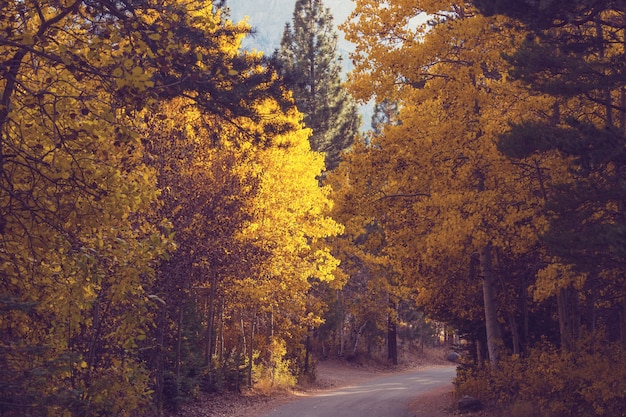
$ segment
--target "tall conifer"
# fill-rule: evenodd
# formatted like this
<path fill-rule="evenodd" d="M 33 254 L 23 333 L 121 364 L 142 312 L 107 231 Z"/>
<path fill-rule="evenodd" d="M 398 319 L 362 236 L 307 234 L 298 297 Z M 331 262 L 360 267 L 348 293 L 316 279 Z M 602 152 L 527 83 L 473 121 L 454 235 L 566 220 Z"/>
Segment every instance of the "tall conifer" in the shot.
<path fill-rule="evenodd" d="M 314 131 L 310 139 L 312 150 L 326 153 L 326 170 L 332 170 L 338 165 L 341 151 L 350 146 L 359 129 L 360 119 L 355 102 L 343 87 L 341 77 L 341 59 L 337 49 L 337 41 L 338 37 L 333 25 L 333 17 L 329 9 L 324 7 L 322 0 L 296 0 L 292 23 L 286 25 L 281 42 L 281 46 L 274 56 L 280 67 L 287 86 L 292 91 L 297 107 L 305 116 L 304 123 Z"/>
<path fill-rule="evenodd" d="M 519 19 L 530 32 L 525 42 L 508 60 L 511 65 L 510 76 L 523 82 L 529 90 L 554 97 L 554 105 L 542 119 L 528 119 L 520 123 L 512 123 L 510 131 L 500 138 L 499 149 L 514 160 L 556 151 L 569 161 L 570 180 L 549 184 L 544 193 L 551 225 L 543 240 L 550 255 L 586 274 L 584 285 L 562 284 L 557 295 L 562 345 L 570 348 L 580 335 L 583 318 L 589 321 L 586 327 L 594 329 L 604 322 L 608 339 L 620 339 L 626 346 L 626 297 L 623 298 L 626 236 L 626 173 L 626 12 L 623 1 L 606 0 L 570 2 L 563 0 L 541 3 L 527 1 L 516 3 L 485 1 L 476 2 L 484 13 L 501 13 Z M 614 320 L 615 311 L 620 311 L 621 320 Z"/>

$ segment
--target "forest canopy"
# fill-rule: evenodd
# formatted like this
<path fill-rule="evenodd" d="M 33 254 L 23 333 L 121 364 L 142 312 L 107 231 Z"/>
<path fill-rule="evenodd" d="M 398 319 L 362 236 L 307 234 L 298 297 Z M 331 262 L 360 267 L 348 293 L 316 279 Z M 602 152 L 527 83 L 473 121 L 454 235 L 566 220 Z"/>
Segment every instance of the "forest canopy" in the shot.
<path fill-rule="evenodd" d="M 341 81 L 332 16 L 320 1 L 298 1 L 280 51 L 272 58 L 240 48 L 251 26 L 231 21 L 224 6 L 199 0 L 14 0 L 0 4 L 0 414 L 4 416 L 128 416 L 175 409 L 201 391 L 239 390 L 244 386 L 291 387 L 297 378 L 314 377 L 316 360 L 330 356 L 383 355 L 392 365 L 400 362 L 399 351 L 439 339 L 440 333 L 457 335 L 462 361 L 456 381 L 457 390 L 526 416 L 624 415 L 626 373 L 626 253 L 626 10 L 622 1 L 480 1 L 460 3 L 447 1 L 356 0 L 354 12 L 340 27 L 355 47 L 347 83 Z M 358 134 L 355 100 L 377 102 L 371 130 Z M 307 27 L 306 13 L 318 13 L 315 27 Z"/>
<path fill-rule="evenodd" d="M 509 1 L 477 1 L 473 4 L 438 1 L 411 2 L 358 0 L 352 16 L 342 27 L 356 47 L 352 57 L 356 68 L 349 74 L 349 90 L 362 101 L 373 97 L 387 112 L 387 123 L 355 146 L 335 179 L 338 204 L 345 204 L 343 223 L 357 235 L 375 226 L 386 245 L 380 252 L 410 289 L 416 290 L 415 301 L 432 317 L 453 325 L 467 342 L 469 361 L 457 380 L 459 389 L 511 408 L 526 407 L 529 415 L 620 415 L 624 396 L 605 386 L 590 389 L 588 375 L 597 380 L 615 380 L 603 374 L 603 357 L 624 364 L 626 339 L 626 298 L 624 278 L 624 151 L 626 142 L 625 11 L 623 2 Z M 574 357 L 576 366 L 566 370 L 566 359 Z M 554 384 L 547 382 L 549 375 L 559 375 Z M 361 201 L 358 213 L 348 207 Z M 541 362 L 544 354 L 552 363 Z"/>

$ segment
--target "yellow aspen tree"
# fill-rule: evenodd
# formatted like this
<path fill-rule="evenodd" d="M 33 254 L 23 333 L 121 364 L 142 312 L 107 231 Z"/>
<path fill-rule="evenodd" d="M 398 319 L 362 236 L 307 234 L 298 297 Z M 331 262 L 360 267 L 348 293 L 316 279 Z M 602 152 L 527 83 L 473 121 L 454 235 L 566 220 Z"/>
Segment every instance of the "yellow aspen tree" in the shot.
<path fill-rule="evenodd" d="M 293 108 L 284 110 L 277 101 L 269 98 L 255 105 L 260 122 L 245 118 L 228 120 L 216 115 L 203 115 L 199 106 L 192 100 L 175 100 L 161 105 L 157 113 L 146 116 L 146 137 L 150 163 L 158 171 L 159 185 L 162 189 L 160 214 L 172 222 L 177 248 L 169 260 L 162 262 L 159 271 L 158 295 L 168 303 L 168 321 L 180 329 L 191 326 L 196 317 L 182 317 L 184 305 L 196 304 L 205 314 L 206 338 L 184 348 L 191 353 L 202 342 L 206 365 L 217 366 L 206 375 L 210 383 L 214 372 L 235 365 L 234 372 L 246 362 L 249 373 L 253 370 L 252 364 L 285 370 L 276 357 L 286 355 L 272 349 L 282 350 L 295 357 L 307 331 L 319 325 L 323 306 L 311 299 L 309 292 L 315 282 L 333 280 L 338 261 L 330 254 L 324 239 L 340 232 L 343 228 L 329 217 L 331 205 L 327 188 L 320 187 L 318 178 L 323 168 L 323 155 L 312 151 L 307 138 L 311 131 L 302 127 L 302 116 Z M 178 334 L 163 334 L 164 347 L 180 366 L 173 370 L 177 381 L 197 363 L 192 357 L 183 357 L 176 349 Z"/>
<path fill-rule="evenodd" d="M 270 71 L 261 68 L 258 56 L 238 54 L 235 46 L 247 30 L 247 26 L 227 23 L 204 2 L 157 1 L 101 2 L 40 0 L 30 2 L 10 1 L 0 4 L 0 65 L 3 69 L 0 84 L 0 282 L 2 362 L 3 383 L 0 396 L 7 415 L 21 415 L 25 408 L 30 414 L 127 415 L 150 402 L 150 379 L 141 355 L 147 332 L 161 301 L 147 290 L 152 287 L 155 262 L 172 247 L 167 224 L 151 217 L 158 194 L 154 170 L 145 165 L 139 115 L 160 100 L 185 95 L 205 111 L 228 117 L 257 117 L 245 103 L 267 94 L 275 87 Z"/>
<path fill-rule="evenodd" d="M 161 193 L 159 197 L 160 204 L 154 214 L 154 218 L 167 218 L 175 234 L 176 251 L 160 262 L 152 292 L 164 300 L 158 326 L 152 336 L 156 342 L 147 357 L 154 363 L 173 365 L 153 369 L 157 375 L 156 402 L 159 407 L 175 408 L 177 404 L 176 395 L 171 394 L 178 386 L 199 384 L 202 375 L 197 369 L 202 362 L 207 370 L 206 380 L 211 384 L 213 377 L 213 354 L 215 350 L 215 328 L 217 309 L 229 276 L 249 275 L 255 258 L 253 248 L 236 238 L 248 216 L 243 209 L 243 203 L 255 193 L 254 181 L 249 172 L 244 169 L 245 153 L 240 146 L 230 141 L 226 121 L 217 116 L 204 113 L 191 99 L 174 99 L 163 103 L 144 117 L 144 131 L 148 165 L 154 168 Z M 197 375 L 197 381 L 183 382 L 189 373 Z M 194 337 L 183 335 L 196 332 L 198 327 L 203 327 L 201 334 Z"/>
<path fill-rule="evenodd" d="M 3 32 L 11 36 L 0 41 L 0 50 L 8 70 L 0 83 L 2 102 L 0 106 L 1 166 L 0 200 L 2 215 L 0 295 L 3 307 L 0 327 L 2 334 L 2 374 L 9 377 L 3 381 L 3 408 L 9 413 L 38 415 L 70 413 L 95 415 L 105 411 L 118 413 L 144 405 L 149 399 L 148 374 L 135 354 L 149 324 L 151 304 L 143 287 L 152 274 L 152 261 L 167 249 L 167 239 L 139 213 L 148 209 L 158 193 L 153 180 L 153 171 L 143 164 L 141 143 L 127 114 L 110 105 L 118 100 L 105 86 L 97 71 L 72 71 L 73 55 L 64 55 L 63 50 L 71 47 L 81 55 L 90 45 L 89 24 L 75 15 L 79 4 L 51 4 L 35 2 L 33 7 L 17 2 L 3 3 Z"/>
<path fill-rule="evenodd" d="M 268 100 L 260 105 L 260 113 L 268 115 L 264 118 L 266 124 L 283 124 L 290 123 L 297 128 L 290 132 L 278 134 L 271 140 L 272 146 L 257 149 L 246 163 L 251 167 L 258 182 L 258 193 L 246 203 L 246 210 L 250 217 L 239 238 L 256 246 L 260 252 L 254 275 L 240 278 L 238 293 L 243 307 L 254 312 L 259 319 L 264 316 L 268 324 L 265 331 L 267 336 L 284 340 L 291 355 L 298 351 L 308 330 L 317 327 L 321 322 L 321 305 L 310 298 L 311 287 L 317 282 L 334 280 L 339 262 L 331 253 L 325 239 L 341 233 L 343 227 L 329 216 L 332 205 L 328 187 L 320 187 L 318 179 L 324 168 L 323 154 L 312 151 L 308 140 L 311 131 L 302 127 L 302 115 L 294 109 L 284 113 L 280 109 L 277 102 Z M 259 126 L 261 130 L 268 126 Z"/>
<path fill-rule="evenodd" d="M 381 338 L 380 334 L 386 334 L 386 341 L 393 346 L 394 335 L 391 331 L 394 327 L 395 304 L 404 297 L 393 279 L 397 274 L 391 267 L 387 250 L 386 234 L 378 213 L 371 202 L 384 171 L 371 169 L 371 150 L 365 144 L 366 138 L 361 138 L 354 143 L 350 151 L 344 155 L 345 161 L 328 177 L 327 182 L 333 189 L 332 197 L 335 202 L 333 217 L 346 226 L 343 234 L 332 240 L 334 253 L 342 260 L 341 269 L 348 277 L 343 286 L 333 288 L 337 293 L 335 302 L 337 311 L 332 329 L 325 330 L 334 336 L 336 353 L 341 356 L 355 355 L 362 339 L 367 338 L 368 350 L 378 345 L 382 345 L 385 338 Z M 390 360 L 394 363 L 395 349 L 388 350 Z M 368 334 L 363 333 L 368 328 Z"/>
<path fill-rule="evenodd" d="M 368 184 L 369 203 L 375 207 L 389 243 L 388 254 L 405 277 L 413 277 L 419 290 L 418 301 L 428 306 L 429 301 L 460 298 L 471 302 L 469 307 L 459 306 L 466 318 L 481 310 L 482 299 L 488 306 L 491 339 L 498 339 L 498 315 L 504 310 L 491 308 L 498 295 L 485 299 L 480 293 L 484 287 L 488 297 L 494 284 L 500 286 L 503 276 L 495 275 L 501 267 L 495 259 L 515 258 L 537 246 L 538 233 L 544 228 L 541 212 L 543 202 L 536 194 L 538 184 L 536 176 L 525 176 L 523 171 L 500 155 L 496 147 L 498 136 L 506 130 L 505 117 L 515 121 L 524 115 L 529 103 L 535 101 L 545 109 L 544 99 L 525 92 L 507 79 L 506 68 L 500 54 L 515 47 L 522 39 L 512 23 L 503 18 L 484 18 L 469 6 L 440 1 L 412 3 L 358 1 L 350 21 L 344 25 L 348 38 L 357 44 L 354 58 L 356 62 L 350 85 L 354 95 L 365 100 L 375 95 L 378 101 L 386 99 L 399 102 L 399 124 L 385 127 L 381 136 L 372 138 L 365 174 L 358 170 L 349 173 L 351 178 L 367 175 L 376 179 Z M 495 347 L 501 342 L 492 340 L 492 362 L 496 359 Z M 482 260 L 482 270 L 472 267 L 474 259 Z M 469 297 L 456 288 L 472 288 Z M 541 170 L 545 170 L 544 161 L 538 161 Z M 509 332 L 517 324 L 509 321 Z"/>

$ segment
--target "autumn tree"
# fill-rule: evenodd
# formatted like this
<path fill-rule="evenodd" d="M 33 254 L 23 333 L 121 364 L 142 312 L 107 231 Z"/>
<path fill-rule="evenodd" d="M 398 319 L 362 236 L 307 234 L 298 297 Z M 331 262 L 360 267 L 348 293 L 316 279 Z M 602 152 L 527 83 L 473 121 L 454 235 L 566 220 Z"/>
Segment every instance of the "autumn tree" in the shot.
<path fill-rule="evenodd" d="M 361 161 L 348 172 L 350 188 L 363 176 L 361 193 L 367 197 L 368 205 L 384 229 L 388 245 L 386 252 L 397 271 L 418 289 L 417 301 L 433 316 L 468 326 L 461 331 L 476 335 L 477 341 L 488 344 L 491 362 L 495 363 L 506 339 L 512 341 L 511 348 L 518 346 L 523 304 L 527 302 L 527 291 L 506 279 L 504 272 L 518 265 L 516 259 L 537 247 L 537 237 L 543 226 L 541 211 L 543 202 L 535 194 L 540 185 L 536 178 L 505 159 L 496 148 L 496 139 L 505 128 L 497 121 L 506 114 L 515 121 L 522 117 L 532 101 L 544 106 L 542 97 L 534 97 L 508 81 L 505 75 L 507 64 L 500 54 L 522 41 L 524 35 L 504 19 L 487 20 L 470 7 L 438 2 L 415 8 L 389 2 L 360 1 L 345 28 L 349 40 L 356 42 L 355 69 L 350 75 L 350 89 L 357 98 L 367 102 L 374 94 L 379 102 L 398 101 L 400 125 L 385 125 L 381 135 L 373 138 Z M 551 163 L 548 157 L 536 161 L 541 173 Z M 477 332 L 476 327 L 486 324 L 488 334 Z M 505 335 L 499 328 L 505 322 Z"/>
<path fill-rule="evenodd" d="M 391 263 L 406 276 L 414 277 L 418 302 L 434 316 L 453 321 L 466 335 L 482 333 L 492 366 L 461 373 L 458 386 L 504 405 L 539 415 L 610 415 L 623 413 L 623 393 L 609 387 L 620 386 L 621 371 L 606 375 L 607 363 L 624 364 L 622 347 L 606 342 L 616 339 L 616 319 L 609 325 L 603 316 L 612 308 L 614 318 L 621 307 L 623 265 L 618 257 L 621 232 L 621 185 L 623 133 L 619 123 L 623 60 L 623 9 L 616 3 L 517 2 L 510 14 L 515 15 L 525 6 L 538 8 L 533 15 L 547 31 L 528 35 L 534 24 L 502 17 L 481 15 L 471 6 L 438 1 L 409 6 L 402 2 L 359 0 L 351 21 L 345 25 L 349 39 L 357 44 L 350 86 L 356 97 L 399 100 L 401 126 L 386 126 L 381 135 L 349 161 L 341 180 L 347 195 L 358 195 L 384 228 Z M 552 336 L 555 316 L 559 318 L 561 345 Z M 486 326 L 477 333 L 471 326 Z M 586 337 L 584 320 L 591 331 Z"/>
<path fill-rule="evenodd" d="M 335 250 L 342 261 L 342 269 L 349 276 L 340 292 L 345 312 L 338 325 L 348 336 L 347 340 L 351 349 L 346 355 L 357 355 L 357 347 L 366 340 L 368 352 L 375 352 L 375 348 L 383 350 L 391 364 L 397 364 L 398 358 L 397 340 L 401 321 L 399 307 L 411 299 L 415 312 L 418 308 L 414 303 L 415 292 L 405 274 L 396 267 L 388 229 L 389 206 L 379 202 L 377 188 L 388 174 L 380 157 L 386 160 L 388 153 L 380 149 L 379 134 L 372 133 L 356 142 L 339 167 L 329 176 L 328 181 L 333 187 L 333 198 L 336 202 L 334 214 L 346 227 L 345 234 L 333 240 Z M 378 126 L 381 133 L 388 126 L 398 126 L 392 114 L 387 123 Z"/>
<path fill-rule="evenodd" d="M 155 349 L 148 355 L 158 382 L 156 393 L 157 405 L 175 408 L 180 397 L 189 396 L 205 377 L 205 384 L 212 386 L 214 377 L 212 368 L 205 376 L 197 368 L 210 369 L 213 365 L 212 355 L 215 344 L 215 317 L 219 300 L 218 285 L 226 276 L 236 274 L 246 275 L 250 273 L 250 263 L 256 259 L 251 249 L 237 242 L 236 235 L 247 216 L 242 210 L 243 202 L 254 193 L 253 180 L 248 176 L 235 174 L 242 157 L 235 146 L 224 146 L 220 125 L 228 122 L 214 115 L 203 113 L 191 100 L 176 99 L 161 103 L 156 111 L 145 116 L 146 162 L 155 169 L 158 185 L 162 191 L 159 197 L 160 205 L 153 215 L 167 218 L 175 232 L 176 251 L 160 263 L 152 291 L 164 301 L 160 308 L 159 323 L 153 335 Z M 198 335 L 190 336 L 190 329 L 200 330 Z"/>
<path fill-rule="evenodd" d="M 279 63 L 286 87 L 291 90 L 297 107 L 305 116 L 304 122 L 313 132 L 310 140 L 312 149 L 326 154 L 326 170 L 333 170 L 339 162 L 341 151 L 350 146 L 360 126 L 360 119 L 355 102 L 343 87 L 341 76 L 341 59 L 337 49 L 337 34 L 333 24 L 333 18 L 329 9 L 325 8 L 321 0 L 296 0 L 292 23 L 286 25 L 279 50 L 274 55 Z"/>
<path fill-rule="evenodd" d="M 153 2 L 24 2 L 14 1 L 0 5 L 2 76 L 0 83 L 0 143 L 1 259 L 0 316 L 2 381 L 2 415 L 36 415 L 67 414 L 84 415 L 127 414 L 149 403 L 151 384 L 142 353 L 151 341 L 147 336 L 163 300 L 152 292 L 156 262 L 173 248 L 170 224 L 152 216 L 159 193 L 154 180 L 155 170 L 145 164 L 144 142 L 140 132 L 143 114 L 159 101 L 185 95 L 205 112 L 218 113 L 224 117 L 256 118 L 254 107 L 240 104 L 264 96 L 274 87 L 271 71 L 262 70 L 257 57 L 239 55 L 226 48 L 245 33 L 241 27 L 224 27 L 210 7 L 199 3 Z M 276 122 L 271 131 L 284 129 Z"/>
<path fill-rule="evenodd" d="M 269 98 L 256 104 L 261 123 L 245 118 L 227 120 L 217 115 L 203 115 L 191 100 L 175 100 L 161 106 L 161 110 L 149 118 L 146 134 L 151 163 L 158 171 L 159 184 L 163 188 L 161 214 L 171 219 L 176 235 L 177 249 L 159 270 L 158 294 L 165 300 L 167 313 L 163 328 L 153 336 L 163 340 L 163 354 L 153 353 L 154 361 L 169 361 L 161 389 L 162 401 L 167 405 L 176 405 L 172 394 L 189 395 L 185 387 L 204 385 L 211 389 L 220 389 L 220 384 L 233 385 L 269 380 L 292 380 L 302 367 L 301 347 L 307 331 L 318 326 L 321 321 L 322 305 L 311 300 L 308 290 L 317 282 L 332 281 L 338 262 L 330 253 L 323 240 L 340 232 L 342 227 L 328 216 L 331 204 L 327 189 L 320 187 L 317 179 L 323 168 L 323 155 L 311 151 L 308 141 L 309 130 L 301 126 L 301 115 L 294 108 L 285 111 L 278 101 Z M 203 328 L 201 339 L 182 336 L 197 323 L 201 323 Z M 194 351 L 204 353 L 203 362 L 199 357 Z M 177 332 L 166 331 L 173 326 Z"/>
<path fill-rule="evenodd" d="M 234 173 L 251 179 L 248 197 L 242 200 L 241 218 L 245 220 L 237 226 L 234 243 L 247 248 L 246 256 L 231 259 L 231 272 L 223 275 L 218 283 L 219 295 L 223 310 L 220 337 L 222 345 L 216 351 L 216 357 L 224 359 L 234 351 L 243 355 L 249 378 L 261 379 L 281 373 L 284 378 L 299 372 L 303 366 L 300 354 L 306 331 L 319 325 L 322 306 L 310 300 L 309 291 L 314 282 L 333 280 L 338 261 L 331 255 L 324 241 L 326 237 L 339 233 L 342 227 L 328 216 L 330 205 L 328 190 L 319 187 L 317 177 L 323 168 L 323 156 L 311 151 L 308 141 L 309 130 L 300 125 L 300 115 L 294 111 L 283 114 L 275 101 L 268 101 L 262 106 L 267 124 L 290 120 L 297 129 L 276 135 L 271 146 L 244 148 Z M 247 125 L 245 129 L 262 130 L 265 126 Z M 239 133 L 231 129 L 234 138 Z"/>
<path fill-rule="evenodd" d="M 609 338 L 624 340 L 626 321 L 615 322 L 607 318 L 624 309 L 623 282 L 619 277 L 624 269 L 623 255 L 624 201 L 621 195 L 624 187 L 624 145 L 626 129 L 626 78 L 624 74 L 625 40 L 625 12 L 620 2 L 606 1 L 593 3 L 579 1 L 574 8 L 570 3 L 556 1 L 540 13 L 534 5 L 524 2 L 516 8 L 503 4 L 497 6 L 486 2 L 478 2 L 484 13 L 506 13 L 522 21 L 534 34 L 507 58 L 513 66 L 512 76 L 522 81 L 530 90 L 555 97 L 555 103 L 548 118 L 538 120 L 529 118 L 511 126 L 511 130 L 501 137 L 500 148 L 510 157 L 519 160 L 531 155 L 557 151 L 568 160 L 571 174 L 567 179 L 547 188 L 546 195 L 550 216 L 550 227 L 544 238 L 553 262 L 541 274 L 542 284 L 554 289 L 545 293 L 555 295 L 558 302 L 563 347 L 571 347 L 580 334 L 585 317 L 592 318 L 587 327 L 609 326 Z"/>

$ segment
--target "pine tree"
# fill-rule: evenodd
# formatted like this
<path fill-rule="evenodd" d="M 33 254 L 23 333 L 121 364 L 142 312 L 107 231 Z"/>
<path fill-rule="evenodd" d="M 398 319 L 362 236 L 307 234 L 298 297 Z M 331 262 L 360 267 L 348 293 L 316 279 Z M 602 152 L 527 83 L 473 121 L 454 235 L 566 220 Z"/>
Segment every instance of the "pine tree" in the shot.
<path fill-rule="evenodd" d="M 543 237 L 549 254 L 575 270 L 585 274 L 584 285 L 576 288 L 569 282 L 560 278 L 562 272 L 544 271 L 545 275 L 560 283 L 558 297 L 562 346 L 570 347 L 580 333 L 580 315 L 592 318 L 588 328 L 597 328 L 597 323 L 610 322 L 615 310 L 622 310 L 621 316 L 625 317 L 626 305 L 620 298 L 624 284 L 623 278 L 625 237 L 626 201 L 624 197 L 626 160 L 626 78 L 624 74 L 626 51 L 626 16 L 622 2 L 603 0 L 591 3 L 586 1 L 575 2 L 553 1 L 546 10 L 527 2 L 523 8 L 484 2 L 483 11 L 510 15 L 522 21 L 531 32 L 524 43 L 507 59 L 512 65 L 511 76 L 522 81 L 529 90 L 554 97 L 555 104 L 545 117 L 511 124 L 511 129 L 500 138 L 499 148 L 508 156 L 516 160 L 555 151 L 569 160 L 570 179 L 549 186 L 545 195 L 550 216 L 550 228 Z M 620 339 L 626 345 L 626 321 L 622 319 L 619 325 L 607 326 L 607 338 Z"/>
<path fill-rule="evenodd" d="M 326 154 L 326 170 L 332 170 L 338 165 L 341 151 L 350 146 L 359 129 L 360 121 L 355 102 L 342 86 L 340 57 L 337 51 L 337 34 L 333 26 L 333 18 L 329 9 L 324 7 L 321 0 L 296 0 L 292 25 L 287 24 L 281 42 L 280 50 L 276 51 L 275 57 L 288 88 L 292 91 L 298 109 L 305 115 L 304 123 L 314 131 L 310 139 L 312 149 Z"/>
<path fill-rule="evenodd" d="M 397 125 L 402 123 L 398 118 L 399 111 L 398 102 L 387 99 L 383 99 L 381 102 L 376 104 L 374 110 L 371 120 L 371 127 L 374 134 L 380 135 L 382 132 L 385 125 Z"/>

